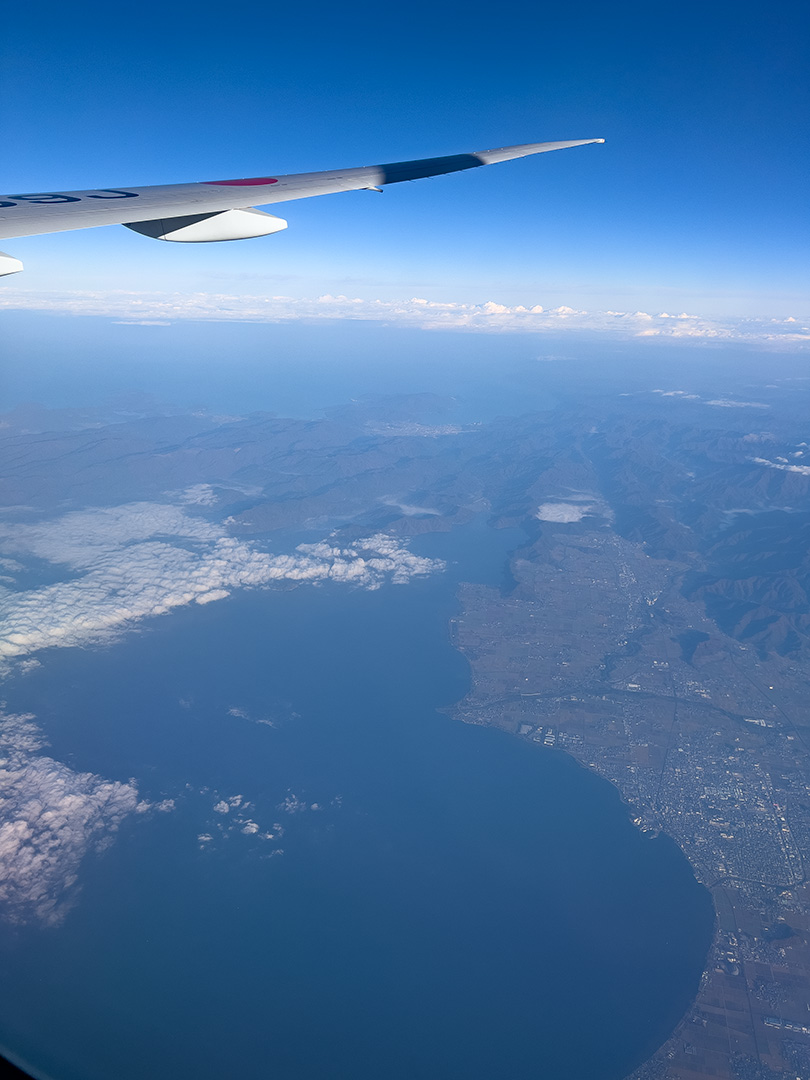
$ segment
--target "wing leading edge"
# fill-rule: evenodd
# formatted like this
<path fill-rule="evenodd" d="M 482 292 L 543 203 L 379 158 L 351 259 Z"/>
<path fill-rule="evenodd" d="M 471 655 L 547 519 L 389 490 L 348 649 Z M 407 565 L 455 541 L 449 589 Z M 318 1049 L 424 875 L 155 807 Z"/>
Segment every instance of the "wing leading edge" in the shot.
<path fill-rule="evenodd" d="M 338 192 L 367 189 L 379 190 L 390 184 L 453 173 L 526 156 L 592 143 L 603 143 L 603 138 L 527 144 L 457 155 L 322 172 L 143 187 L 0 195 L 0 239 L 118 224 L 128 225 L 137 231 L 156 238 L 201 241 L 237 239 L 279 231 L 287 224 L 280 219 L 251 208 Z M 0 255 L 0 273 L 12 273 L 22 268 L 16 259 Z M 215 222 L 214 217 L 237 211 L 243 212 Z"/>

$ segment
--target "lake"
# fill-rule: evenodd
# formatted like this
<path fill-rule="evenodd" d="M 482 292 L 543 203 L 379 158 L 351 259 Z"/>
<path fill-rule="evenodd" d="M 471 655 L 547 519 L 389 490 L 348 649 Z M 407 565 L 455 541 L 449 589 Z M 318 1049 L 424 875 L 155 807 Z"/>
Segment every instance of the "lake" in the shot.
<path fill-rule="evenodd" d="M 619 1080 L 668 1036 L 697 990 L 713 924 L 711 900 L 672 841 L 639 833 L 613 787 L 565 756 L 493 730 L 462 725 L 440 711 L 467 692 L 469 666 L 450 644 L 448 628 L 460 579 L 506 586 L 506 554 L 522 541 L 519 530 L 491 530 L 481 523 L 417 539 L 413 550 L 449 560 L 446 574 L 370 592 L 335 586 L 247 592 L 145 623 L 118 644 L 102 650 L 51 650 L 40 671 L 6 685 L 9 707 L 36 713 L 58 760 L 115 779 L 135 778 L 145 799 L 175 798 L 175 811 L 129 817 L 109 850 L 85 859 L 77 902 L 59 927 L 7 928 L 1 939 L 0 1043 L 37 1074 L 67 1080 L 173 1080 L 177 1077 L 300 1080 L 491 1080 L 494 1076 L 556 1080 Z"/>

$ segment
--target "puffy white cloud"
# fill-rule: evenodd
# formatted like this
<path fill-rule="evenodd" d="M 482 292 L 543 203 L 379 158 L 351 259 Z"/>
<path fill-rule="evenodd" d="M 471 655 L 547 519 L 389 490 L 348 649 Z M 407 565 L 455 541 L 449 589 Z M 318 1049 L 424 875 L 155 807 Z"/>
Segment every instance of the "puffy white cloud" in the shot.
<path fill-rule="evenodd" d="M 39 660 L 33 658 L 23 661 L 19 661 L 16 666 L 16 674 L 29 674 L 42 666 Z"/>
<path fill-rule="evenodd" d="M 103 850 L 128 814 L 149 809 L 148 804 L 139 801 L 137 788 L 132 781 L 125 783 L 107 780 L 90 773 L 79 773 L 40 752 L 47 745 L 31 715 L 0 715 L 0 913 L 11 922 L 22 923 L 34 921 L 55 925 L 63 919 L 76 894 L 79 867 L 88 850 Z M 158 808 L 169 811 L 174 806 L 169 801 Z"/>
<path fill-rule="evenodd" d="M 227 598 L 230 594 L 228 590 L 222 589 L 215 589 L 195 597 L 195 601 L 197 604 L 204 605 L 210 602 Z"/>
<path fill-rule="evenodd" d="M 176 493 L 178 501 L 184 504 L 189 505 L 214 506 L 217 501 L 217 496 L 211 484 L 204 483 L 200 483 L 191 486 L 181 491 Z M 166 494 L 175 494 L 166 492 Z"/>
<path fill-rule="evenodd" d="M 810 344 L 810 328 L 793 319 L 753 318 L 723 319 L 687 314 L 609 311 L 588 312 L 563 305 L 549 309 L 540 304 L 510 306 L 491 300 L 478 304 L 451 301 L 439 302 L 417 297 L 399 300 L 384 300 L 326 294 L 318 297 L 260 296 L 202 293 L 150 293 L 117 291 L 44 293 L 15 289 L 0 296 L 0 307 L 113 317 L 118 321 L 136 323 L 166 323 L 177 320 L 274 322 L 346 319 L 415 326 L 426 329 L 461 329 L 488 332 L 507 332 L 581 330 L 632 337 L 718 341 L 748 341 L 797 349 Z"/>
<path fill-rule="evenodd" d="M 255 716 L 250 714 L 246 709 L 236 706 L 232 706 L 227 711 L 227 715 L 237 718 L 259 725 L 266 726 L 273 728 L 277 726 L 276 720 L 268 716 Z M 299 715 L 292 710 L 287 710 L 284 719 L 296 719 Z"/>
<path fill-rule="evenodd" d="M 308 807 L 306 802 L 298 797 L 292 792 L 288 792 L 283 802 L 278 804 L 277 809 L 281 810 L 289 814 L 296 814 L 306 811 Z"/>
<path fill-rule="evenodd" d="M 682 401 L 698 401 L 705 405 L 724 408 L 753 408 L 764 409 L 771 408 L 767 403 L 743 401 L 727 398 L 703 399 L 700 395 L 680 390 L 672 390 L 652 389 L 651 393 L 656 394 L 664 398 L 671 398 Z"/>
<path fill-rule="evenodd" d="M 230 842 L 232 838 L 239 836 L 255 838 L 263 849 L 268 843 L 280 841 L 285 831 L 280 823 L 269 824 L 255 819 L 258 815 L 254 804 L 242 795 L 230 796 L 217 792 L 212 794 L 215 801 L 212 808 L 217 817 L 208 821 L 206 831 L 200 832 L 197 836 L 199 850 L 212 852 L 221 849 L 221 842 Z M 205 788 L 199 793 L 210 797 L 209 789 Z M 306 803 L 300 802 L 300 807 L 302 811 L 307 809 Z M 260 858 L 267 857 L 267 850 L 261 852 Z M 286 804 L 289 800 L 289 796 L 281 808 L 286 810 Z M 276 854 L 283 854 L 282 850 L 277 848 Z"/>
<path fill-rule="evenodd" d="M 589 504 L 561 502 L 542 503 L 535 512 L 535 517 L 539 520 L 562 523 L 572 523 L 580 521 L 594 509 L 593 505 Z"/>
<path fill-rule="evenodd" d="M 329 541 L 301 546 L 289 555 L 273 555 L 230 536 L 223 526 L 191 515 L 182 507 L 152 503 L 134 503 L 110 508 L 76 511 L 46 523 L 0 525 L 0 547 L 9 553 L 26 553 L 67 568 L 74 575 L 65 580 L 27 591 L 0 589 L 0 617 L 5 628 L 0 639 L 0 659 L 9 660 L 49 646 L 83 646 L 108 640 L 137 620 L 162 614 L 195 601 L 204 604 L 224 598 L 232 588 L 266 586 L 283 581 L 318 583 L 336 581 L 375 590 L 388 580 L 397 585 L 442 568 L 442 562 L 415 556 L 398 540 L 380 533 L 341 547 Z"/>

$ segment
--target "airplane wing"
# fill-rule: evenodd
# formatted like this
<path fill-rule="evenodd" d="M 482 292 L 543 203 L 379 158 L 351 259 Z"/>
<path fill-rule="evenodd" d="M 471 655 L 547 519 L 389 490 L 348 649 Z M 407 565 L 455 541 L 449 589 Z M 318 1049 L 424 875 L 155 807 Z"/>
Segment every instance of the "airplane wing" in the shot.
<path fill-rule="evenodd" d="M 189 242 L 205 242 L 240 239 L 274 233 L 287 227 L 284 220 L 254 207 L 333 193 L 362 189 L 379 190 L 390 184 L 436 176 L 569 147 L 604 142 L 603 138 L 526 144 L 472 153 L 324 172 L 209 181 L 186 184 L 0 195 L 0 239 L 118 224 L 156 239 Z M 0 253 L 0 276 L 23 269 L 18 259 Z"/>

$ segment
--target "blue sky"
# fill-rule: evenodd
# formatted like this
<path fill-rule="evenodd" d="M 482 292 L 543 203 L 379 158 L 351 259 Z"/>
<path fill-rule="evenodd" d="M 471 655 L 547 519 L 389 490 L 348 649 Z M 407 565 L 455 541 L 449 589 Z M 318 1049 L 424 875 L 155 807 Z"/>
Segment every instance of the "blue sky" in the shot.
<path fill-rule="evenodd" d="M 233 11 L 201 5 L 99 4 L 33 7 L 3 20 L 3 191 L 41 190 L 173 182 L 359 165 L 547 139 L 604 137 L 608 142 L 429 181 L 287 204 L 282 211 L 291 228 L 278 236 L 231 245 L 160 245 L 118 227 L 4 242 L 3 248 L 26 262 L 25 273 L 2 284 L 7 297 L 50 290 L 121 289 L 258 296 L 269 292 L 298 298 L 343 293 L 369 301 L 416 297 L 459 304 L 562 305 L 591 310 L 682 311 L 721 316 L 808 316 L 808 182 L 810 147 L 807 7 L 797 2 L 762 7 L 737 3 L 440 5 L 422 0 L 396 5 L 338 5 L 316 2 L 295 7 L 243 4 Z"/>

